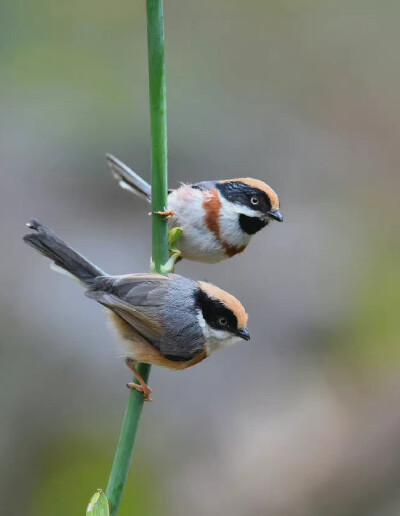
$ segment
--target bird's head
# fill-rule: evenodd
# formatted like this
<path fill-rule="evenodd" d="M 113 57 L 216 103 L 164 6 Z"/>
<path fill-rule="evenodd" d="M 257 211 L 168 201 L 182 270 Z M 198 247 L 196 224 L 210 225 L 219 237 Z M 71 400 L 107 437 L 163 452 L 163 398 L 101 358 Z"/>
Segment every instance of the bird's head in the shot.
<path fill-rule="evenodd" d="M 247 327 L 248 316 L 243 306 L 235 297 L 223 290 L 211 284 L 202 281 L 198 283 L 199 287 L 196 293 L 196 307 L 198 311 L 199 322 L 206 340 L 208 353 L 210 354 L 217 349 L 234 343 L 239 339 L 249 340 L 250 336 Z"/>
<path fill-rule="evenodd" d="M 244 232 L 250 234 L 254 234 L 267 225 L 272 220 L 283 222 L 283 217 L 279 209 L 280 205 L 278 197 L 275 191 L 263 181 L 251 178 L 240 178 L 221 181 L 215 185 L 223 199 L 231 204 L 239 216 L 239 223 Z"/>

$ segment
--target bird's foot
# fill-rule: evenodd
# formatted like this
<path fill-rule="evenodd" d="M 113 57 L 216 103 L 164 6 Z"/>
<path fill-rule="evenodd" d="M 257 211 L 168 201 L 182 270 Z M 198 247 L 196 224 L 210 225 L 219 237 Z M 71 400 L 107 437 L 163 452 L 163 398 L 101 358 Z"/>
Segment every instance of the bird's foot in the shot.
<path fill-rule="evenodd" d="M 152 392 L 151 388 L 147 384 L 137 370 L 136 367 L 137 361 L 129 357 L 124 360 L 126 364 L 133 373 L 137 380 L 138 380 L 139 384 L 134 383 L 136 382 L 131 382 L 127 384 L 127 387 L 132 390 L 136 390 L 139 392 L 143 393 L 145 401 L 153 401 L 150 396 Z"/>
<path fill-rule="evenodd" d="M 146 385 L 139 385 L 133 382 L 128 382 L 130 383 L 126 384 L 127 388 L 131 390 L 135 390 L 144 394 L 144 401 L 148 401 L 150 402 L 154 400 L 150 397 L 150 396 L 152 392 L 151 388 Z"/>
<path fill-rule="evenodd" d="M 170 211 L 153 211 L 153 214 L 156 215 L 161 216 L 167 218 L 169 218 L 173 216 L 174 215 L 174 211 L 172 210 L 168 210 Z"/>

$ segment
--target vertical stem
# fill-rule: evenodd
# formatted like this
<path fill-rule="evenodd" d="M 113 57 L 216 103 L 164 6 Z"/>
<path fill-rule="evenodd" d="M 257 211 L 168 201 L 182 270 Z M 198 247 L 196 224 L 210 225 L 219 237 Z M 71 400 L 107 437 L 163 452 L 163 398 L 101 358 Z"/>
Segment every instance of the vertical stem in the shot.
<path fill-rule="evenodd" d="M 162 0 L 147 0 L 147 21 L 149 76 L 151 127 L 152 147 L 152 212 L 163 211 L 167 208 L 167 186 L 168 182 L 167 171 L 167 119 L 166 96 L 165 64 L 164 53 L 164 31 L 163 4 Z M 168 223 L 165 217 L 153 215 L 153 258 L 156 272 L 160 272 L 160 266 L 167 262 L 169 256 L 168 243 Z"/>
<path fill-rule="evenodd" d="M 152 152 L 152 205 L 153 211 L 164 211 L 167 207 L 167 122 L 164 47 L 164 31 L 163 4 L 162 0 L 146 0 L 147 9 L 148 54 Z M 143 406 L 143 395 L 136 391 L 131 391 L 113 464 L 106 493 L 110 506 L 110 516 L 118 516 L 119 509 L 131 462 L 141 414 Z M 168 259 L 168 223 L 166 218 L 153 214 L 152 245 L 152 254 L 156 272 L 160 272 L 162 266 Z M 138 364 L 138 371 L 147 383 L 150 372 L 150 364 Z"/>
<path fill-rule="evenodd" d="M 123 422 L 121 432 L 110 475 L 106 491 L 106 495 L 110 506 L 110 516 L 117 516 L 119 511 L 120 506 L 131 463 L 133 452 L 144 401 L 143 394 L 132 390 L 129 395 L 129 398 Z M 145 364 L 139 364 L 138 370 L 147 384 L 150 371 L 150 367 Z"/>

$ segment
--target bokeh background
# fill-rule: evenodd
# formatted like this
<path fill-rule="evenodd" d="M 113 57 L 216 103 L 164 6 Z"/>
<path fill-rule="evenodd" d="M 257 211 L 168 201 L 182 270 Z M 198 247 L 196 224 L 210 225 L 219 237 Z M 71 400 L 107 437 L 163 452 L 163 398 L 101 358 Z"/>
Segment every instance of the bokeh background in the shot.
<path fill-rule="evenodd" d="M 400 3 L 387 0 L 306 1 L 291 0 L 168 0 L 165 7 L 169 128 L 169 183 L 250 175 L 268 181 L 280 195 L 285 224 L 271 224 L 241 256 L 215 266 L 183 262 L 176 272 L 214 282 L 238 296 L 249 311 L 252 340 L 220 353 L 189 371 L 174 372 L 153 368 L 151 379 L 155 402 L 145 408 L 121 516 L 165 516 L 395 516 L 400 514 L 400 241 L 399 236 L 400 92 Z M 48 262 L 21 243 L 26 221 L 33 215 L 49 225 L 71 244 L 110 273 L 148 271 L 151 242 L 149 207 L 116 186 L 104 162 L 105 151 L 113 152 L 149 179 L 150 158 L 145 3 L 141 0 L 98 1 L 3 1 L 0 20 L 1 242 L 0 337 L 0 477 L 1 514 L 35 516 L 83 514 L 92 492 L 106 485 L 128 395 L 124 385 L 130 378 L 99 306 L 84 297 L 79 285 L 49 271 Z"/>

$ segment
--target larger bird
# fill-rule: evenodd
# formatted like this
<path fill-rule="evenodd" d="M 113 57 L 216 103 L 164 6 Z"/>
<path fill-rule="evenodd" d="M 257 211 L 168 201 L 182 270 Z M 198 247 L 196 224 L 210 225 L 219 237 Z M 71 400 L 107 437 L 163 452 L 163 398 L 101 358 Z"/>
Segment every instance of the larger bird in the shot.
<path fill-rule="evenodd" d="M 239 339 L 249 340 L 249 333 L 246 326 L 248 317 L 242 305 L 235 297 L 213 285 L 205 282 L 197 282 L 172 273 L 166 276 L 155 274 L 132 274 L 117 276 L 108 275 L 74 250 L 47 227 L 34 219 L 27 226 L 34 231 L 24 236 L 24 241 L 52 261 L 56 266 L 79 280 L 87 288 L 85 295 L 108 308 L 111 320 L 120 337 L 122 350 L 128 366 L 133 372 L 140 384 L 130 383 L 128 387 L 143 392 L 145 399 L 150 401 L 151 390 L 146 384 L 136 369 L 136 362 L 142 362 L 161 366 L 171 369 L 185 369 L 198 363 L 218 349 L 234 343 Z"/>
<path fill-rule="evenodd" d="M 269 224 L 270 220 L 283 221 L 278 196 L 272 188 L 262 181 L 250 177 L 218 181 L 208 181 L 191 184 L 184 184 L 178 188 L 169 192 L 168 201 L 168 211 L 159 213 L 169 217 L 169 229 L 180 227 L 184 231 L 179 243 L 179 250 L 182 258 L 214 264 L 244 251 L 253 236 Z M 111 154 L 107 154 L 107 160 L 114 176 L 122 187 L 129 190 L 147 201 L 151 202 L 151 186 L 126 165 Z"/>

